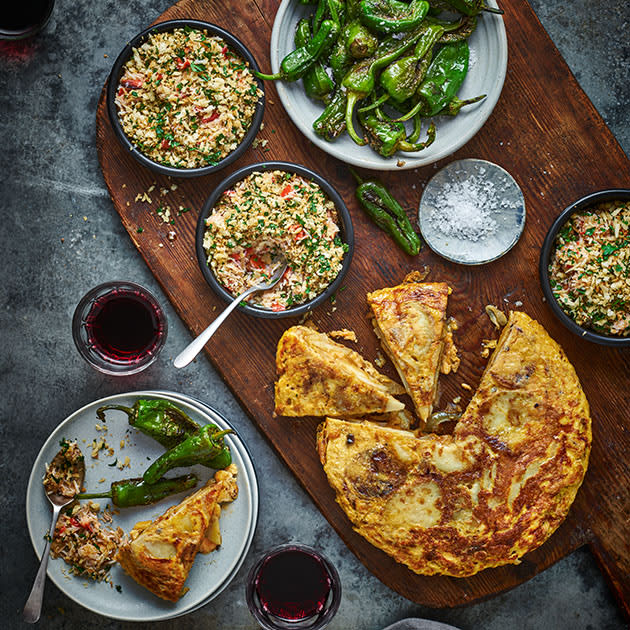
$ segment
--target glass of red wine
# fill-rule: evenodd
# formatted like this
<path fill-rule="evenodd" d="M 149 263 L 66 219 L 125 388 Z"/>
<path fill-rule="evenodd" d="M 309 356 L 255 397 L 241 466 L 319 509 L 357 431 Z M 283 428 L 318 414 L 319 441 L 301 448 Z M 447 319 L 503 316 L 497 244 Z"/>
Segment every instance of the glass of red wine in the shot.
<path fill-rule="evenodd" d="M 34 35 L 44 28 L 51 16 L 55 0 L 23 0 L 19 1 L 11 0 L 2 0 L 2 9 L 0 9 L 0 39 L 11 40 L 22 39 Z"/>
<path fill-rule="evenodd" d="M 166 340 L 167 332 L 166 318 L 159 304 L 153 295 L 140 285 L 130 282 L 110 282 L 95 287 L 83 297 L 75 309 L 72 325 L 73 339 L 82 357 L 94 368 L 104 373 L 112 375 L 131 375 L 143 370 L 155 361 Z"/>
<path fill-rule="evenodd" d="M 327 626 L 338 610 L 341 597 L 341 585 L 338 573 L 332 564 L 318 551 L 308 546 L 297 544 L 286 544 L 277 547 L 266 553 L 254 566 L 249 573 L 246 591 L 246 598 L 249 609 L 263 630 L 319 630 Z"/>

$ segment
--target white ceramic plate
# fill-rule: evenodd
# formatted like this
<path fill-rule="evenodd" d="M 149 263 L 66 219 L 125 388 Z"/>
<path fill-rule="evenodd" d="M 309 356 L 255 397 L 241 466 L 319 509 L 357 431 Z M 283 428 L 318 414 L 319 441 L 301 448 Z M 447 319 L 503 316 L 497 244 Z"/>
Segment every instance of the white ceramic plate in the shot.
<path fill-rule="evenodd" d="M 177 617 L 203 606 L 225 589 L 240 567 L 251 545 L 258 518 L 258 489 L 255 471 L 247 449 L 237 434 L 226 435 L 238 473 L 239 494 L 237 499 L 224 507 L 221 517 L 222 546 L 208 555 L 198 554 L 185 585 L 190 589 L 177 603 L 163 601 L 128 577 L 117 564 L 110 571 L 113 584 L 121 586 L 121 593 L 107 583 L 97 583 L 73 576 L 68 579 L 65 561 L 51 558 L 47 575 L 64 594 L 91 611 L 115 619 L 130 621 L 156 621 Z M 61 438 L 76 439 L 85 456 L 86 464 L 85 487 L 96 492 L 109 489 L 110 483 L 118 479 L 141 476 L 148 464 L 165 451 L 158 443 L 129 426 L 126 414 L 119 411 L 107 411 L 107 433 L 95 430 L 97 407 L 108 404 L 132 406 L 137 398 L 168 398 L 201 424 L 212 422 L 223 428 L 232 428 L 225 418 L 204 404 L 181 394 L 153 391 L 140 391 L 116 395 L 93 402 L 72 414 L 55 429 L 42 448 L 34 464 L 28 484 L 26 504 L 28 530 L 37 555 L 41 557 L 51 517 L 51 509 L 45 496 L 41 482 L 46 463 L 51 461 L 58 450 Z M 140 520 L 154 519 L 186 496 L 184 492 L 153 505 L 123 509 L 114 518 L 114 524 L 127 532 Z M 97 460 L 91 458 L 90 442 L 103 435 L 116 452 L 110 458 L 103 449 Z M 199 488 L 214 472 L 198 465 L 192 469 L 200 479 Z M 131 467 L 123 470 L 109 466 L 117 457 L 123 461 L 128 454 Z M 121 450 L 120 441 L 126 438 L 129 443 Z M 99 499 L 103 507 L 108 500 Z M 104 476 L 105 482 L 97 483 Z"/>
<path fill-rule="evenodd" d="M 305 93 L 301 81 L 290 83 L 277 81 L 276 85 L 280 99 L 288 115 L 307 139 L 329 154 L 347 163 L 364 168 L 383 171 L 414 168 L 433 163 L 453 153 L 471 139 L 483 125 L 492 112 L 499 98 L 504 82 L 507 65 L 507 40 L 502 16 L 484 13 L 478 21 L 478 26 L 469 39 L 470 51 L 470 64 L 468 74 L 457 95 L 462 99 L 471 98 L 483 94 L 488 95 L 483 101 L 462 109 L 459 115 L 453 118 L 445 117 L 436 118 L 437 133 L 435 142 L 424 151 L 412 153 L 399 153 L 389 158 L 381 157 L 368 146 L 360 147 L 345 133 L 333 142 L 328 142 L 313 132 L 312 123 L 321 113 L 323 105 L 308 98 Z M 283 0 L 276 14 L 271 39 L 270 55 L 272 72 L 277 72 L 284 56 L 295 49 L 293 38 L 297 22 L 302 18 L 311 15 L 314 10 L 313 5 L 303 5 L 294 0 Z M 488 6 L 497 7 L 495 0 L 489 0 Z M 399 160 L 406 162 L 403 166 L 396 166 Z"/>

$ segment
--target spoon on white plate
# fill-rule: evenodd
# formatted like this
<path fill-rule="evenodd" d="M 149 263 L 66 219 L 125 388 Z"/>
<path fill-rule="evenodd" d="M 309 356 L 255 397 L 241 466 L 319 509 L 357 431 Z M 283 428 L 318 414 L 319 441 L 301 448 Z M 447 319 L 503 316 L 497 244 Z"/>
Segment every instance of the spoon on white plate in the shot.
<path fill-rule="evenodd" d="M 73 502 L 83 483 L 85 472 L 85 464 L 82 456 L 72 461 L 68 460 L 67 447 L 61 449 L 54 457 L 48 469 L 47 474 L 57 470 L 59 475 L 68 474 L 72 483 L 67 484 L 76 488 L 76 492 L 71 490 L 66 493 L 61 492 L 61 487 L 57 483 L 50 489 L 45 489 L 45 493 L 53 508 L 53 516 L 46 544 L 42 554 L 40 566 L 32 587 L 29 597 L 23 609 L 23 621 L 33 624 L 39 620 L 41 613 L 50 549 L 57 521 L 62 508 Z"/>

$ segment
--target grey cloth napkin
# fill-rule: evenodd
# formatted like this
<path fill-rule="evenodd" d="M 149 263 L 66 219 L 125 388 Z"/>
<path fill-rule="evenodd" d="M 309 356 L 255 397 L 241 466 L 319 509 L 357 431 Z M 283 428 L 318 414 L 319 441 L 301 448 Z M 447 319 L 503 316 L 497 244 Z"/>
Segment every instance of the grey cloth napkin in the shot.
<path fill-rule="evenodd" d="M 453 626 L 438 622 L 424 619 L 414 618 L 409 618 L 398 621 L 382 630 L 460 630 Z"/>

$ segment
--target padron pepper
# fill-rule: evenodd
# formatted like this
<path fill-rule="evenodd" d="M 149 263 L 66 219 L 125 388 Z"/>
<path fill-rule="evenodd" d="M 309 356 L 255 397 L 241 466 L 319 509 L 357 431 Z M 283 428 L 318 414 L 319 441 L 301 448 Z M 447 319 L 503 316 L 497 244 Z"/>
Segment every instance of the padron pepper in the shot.
<path fill-rule="evenodd" d="M 356 103 L 369 95 L 375 88 L 376 72 L 391 63 L 412 46 L 422 36 L 422 31 L 418 30 L 414 32 L 408 33 L 399 38 L 389 36 L 381 42 L 373 56 L 355 63 L 343 80 L 342 85 L 346 90 L 347 97 L 346 104 L 345 120 L 348 133 L 355 143 L 362 146 L 367 143 L 357 133 L 353 124 L 353 114 Z"/>
<path fill-rule="evenodd" d="M 253 74 L 258 78 L 268 80 L 283 80 L 289 82 L 296 81 L 304 76 L 305 73 L 315 64 L 318 59 L 328 51 L 337 38 L 338 32 L 338 26 L 333 20 L 327 19 L 322 22 L 315 35 L 305 45 L 295 49 L 284 57 L 280 65 L 280 71 L 274 74 L 264 74 L 254 70 Z"/>
<path fill-rule="evenodd" d="M 345 75 L 352 66 L 355 61 L 346 44 L 348 34 L 351 24 L 348 24 L 344 29 L 333 46 L 332 51 L 327 62 L 331 69 L 334 78 L 336 82 L 340 83 Z"/>
<path fill-rule="evenodd" d="M 224 443 L 223 436 L 233 432 L 229 429 L 220 431 L 215 425 L 206 424 L 194 434 L 189 436 L 182 442 L 164 453 L 154 462 L 148 468 L 143 475 L 143 480 L 149 484 L 155 484 L 170 468 L 185 467 L 201 464 L 217 469 L 226 468 L 231 462 L 230 450 Z"/>
<path fill-rule="evenodd" d="M 418 254 L 422 244 L 420 238 L 413 228 L 403 208 L 382 183 L 374 180 L 364 181 L 354 170 L 350 169 L 358 184 L 356 195 L 358 202 L 375 224 L 389 234 L 405 253 L 413 256 Z"/>
<path fill-rule="evenodd" d="M 431 0 L 431 6 L 436 9 L 441 10 L 454 10 L 466 16 L 475 16 L 484 11 L 497 14 L 504 14 L 503 10 L 499 8 L 490 7 L 486 5 L 484 0 Z"/>
<path fill-rule="evenodd" d="M 445 31 L 440 24 L 426 24 L 412 54 L 398 59 L 393 62 L 384 69 L 379 78 L 379 82 L 394 103 L 400 104 L 411 98 L 422 81 L 431 61 L 431 56 L 433 48 Z"/>
<path fill-rule="evenodd" d="M 358 21 L 354 21 L 347 24 L 345 35 L 345 45 L 350 55 L 355 59 L 362 59 L 371 56 L 376 50 L 378 46 L 378 38 L 370 32 L 369 29 Z"/>
<path fill-rule="evenodd" d="M 168 449 L 172 448 L 184 440 L 188 435 L 196 433 L 199 429 L 199 425 L 180 409 L 168 400 L 162 399 L 137 399 L 132 408 L 120 405 L 106 405 L 97 409 L 96 414 L 100 421 L 105 421 L 105 410 L 120 410 L 128 415 L 129 424 L 155 440 Z"/>
<path fill-rule="evenodd" d="M 433 143 L 435 139 L 435 126 L 432 122 L 427 131 L 427 140 L 422 143 L 412 143 L 407 140 L 407 133 L 403 123 L 386 120 L 382 120 L 377 116 L 370 112 L 366 113 L 359 113 L 359 119 L 366 133 L 367 141 L 372 148 L 381 155 L 385 157 L 390 157 L 398 151 L 409 152 L 416 152 L 424 149 Z"/>
<path fill-rule="evenodd" d="M 345 93 L 342 89 L 338 89 L 330 101 L 317 119 L 313 123 L 313 128 L 316 134 L 328 141 L 332 141 L 343 133 L 346 127 L 345 121 L 346 99 Z"/>
<path fill-rule="evenodd" d="M 458 24 L 457 28 L 449 30 L 443 34 L 439 41 L 440 44 L 452 43 L 469 39 L 472 34 L 475 30 L 477 25 L 477 16 L 465 16 Z"/>
<path fill-rule="evenodd" d="M 105 421 L 105 411 L 113 409 L 125 412 L 128 416 L 130 425 L 154 439 L 167 449 L 171 449 L 184 441 L 189 437 L 198 433 L 201 427 L 184 412 L 168 400 L 164 399 L 137 399 L 132 408 L 119 405 L 107 405 L 97 409 L 97 416 L 101 421 Z M 226 454 L 223 459 L 230 458 L 226 465 L 219 465 L 223 460 L 212 457 L 207 460 L 198 462 L 207 467 L 216 469 L 226 467 L 231 461 L 229 447 L 225 445 Z M 218 427 L 213 424 L 208 424 L 215 431 L 219 431 Z"/>
<path fill-rule="evenodd" d="M 428 69 L 425 77 L 416 91 L 415 96 L 418 103 L 407 113 L 396 120 L 400 121 L 410 119 L 418 113 L 426 117 L 435 116 L 450 103 L 463 83 L 468 69 L 469 55 L 468 43 L 464 40 L 444 45 L 437 53 Z"/>
<path fill-rule="evenodd" d="M 412 0 L 408 3 L 397 0 L 361 0 L 359 4 L 359 17 L 362 23 L 374 31 L 386 34 L 405 32 L 415 29 L 423 20 L 429 9 L 429 3 L 424 0 Z"/>
<path fill-rule="evenodd" d="M 335 86 L 320 61 L 317 61 L 304 75 L 302 79 L 306 94 L 311 98 L 317 100 L 326 100 L 333 91 Z M 298 22 L 294 38 L 296 47 L 300 47 L 305 46 L 311 37 L 310 21 L 304 17 Z"/>
<path fill-rule="evenodd" d="M 356 59 L 362 59 L 373 55 L 378 46 L 378 40 L 367 28 L 357 21 L 354 21 L 347 24 L 342 31 L 334 46 L 331 54 L 328 60 L 328 64 L 332 70 L 333 76 L 337 82 L 341 81 Z"/>
<path fill-rule="evenodd" d="M 108 492 L 94 493 L 82 493 L 77 495 L 76 499 L 87 499 L 106 498 L 110 499 L 114 505 L 121 508 L 153 504 L 171 495 L 193 488 L 197 485 L 198 479 L 195 475 L 189 474 L 181 477 L 159 479 L 153 484 L 146 483 L 142 478 L 129 479 L 113 482 Z"/>
<path fill-rule="evenodd" d="M 438 112 L 438 115 L 452 116 L 452 117 L 457 115 L 461 109 L 463 107 L 480 101 L 486 97 L 486 93 L 473 98 L 467 99 L 462 100 L 455 96 L 443 109 Z"/>

